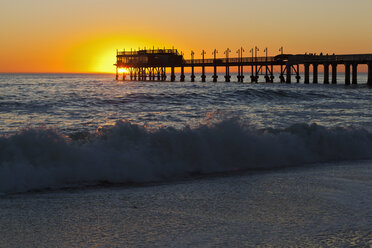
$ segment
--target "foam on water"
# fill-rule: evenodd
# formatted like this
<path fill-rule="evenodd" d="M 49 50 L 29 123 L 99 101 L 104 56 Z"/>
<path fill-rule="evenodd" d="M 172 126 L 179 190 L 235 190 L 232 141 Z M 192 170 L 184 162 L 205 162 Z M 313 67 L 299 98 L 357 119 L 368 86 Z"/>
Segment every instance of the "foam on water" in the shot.
<path fill-rule="evenodd" d="M 38 128 L 26 129 L 16 134 L 0 137 L 0 192 L 5 193 L 50 188 L 58 188 L 71 185 L 95 184 L 101 182 L 118 183 L 166 181 L 199 173 L 203 174 L 239 170 L 280 168 L 290 166 L 301 166 L 312 163 L 332 161 L 372 159 L 372 133 L 360 128 L 329 128 L 318 125 L 296 124 L 283 129 L 255 129 L 247 122 L 231 119 L 218 123 L 201 125 L 194 128 L 187 127 L 180 129 L 162 127 L 155 129 L 149 129 L 143 126 L 125 121 L 118 121 L 114 126 L 102 128 L 95 133 L 77 133 L 68 137 L 52 129 Z"/>

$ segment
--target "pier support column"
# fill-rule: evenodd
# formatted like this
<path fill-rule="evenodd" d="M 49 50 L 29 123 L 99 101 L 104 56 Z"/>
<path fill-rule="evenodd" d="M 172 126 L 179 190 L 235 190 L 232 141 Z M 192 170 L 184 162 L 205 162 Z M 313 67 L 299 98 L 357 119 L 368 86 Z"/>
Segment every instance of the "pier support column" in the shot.
<path fill-rule="evenodd" d="M 275 78 L 273 74 L 274 72 L 274 67 L 275 66 L 271 65 L 270 79 L 270 83 L 273 83 L 274 82 L 274 78 Z"/>
<path fill-rule="evenodd" d="M 332 65 L 332 84 L 337 84 L 337 65 L 338 64 L 334 63 Z"/>
<path fill-rule="evenodd" d="M 155 81 L 155 68 L 151 68 L 151 80 L 154 81 Z"/>
<path fill-rule="evenodd" d="M 350 63 L 346 63 L 345 66 L 345 85 L 350 85 Z"/>
<path fill-rule="evenodd" d="M 241 82 L 240 79 L 241 78 L 240 73 L 240 65 L 238 65 L 238 77 L 237 75 L 238 82 Z"/>
<path fill-rule="evenodd" d="M 313 64 L 313 83 L 316 84 L 318 83 L 318 64 Z"/>
<path fill-rule="evenodd" d="M 287 64 L 286 67 L 286 83 L 290 84 L 291 82 L 291 72 L 292 66 L 291 64 Z"/>
<path fill-rule="evenodd" d="M 370 86 L 372 86 L 372 62 L 369 62 L 368 65 L 368 79 L 367 84 Z"/>
<path fill-rule="evenodd" d="M 305 84 L 309 84 L 310 80 L 309 82 L 309 72 L 310 64 L 304 64 L 304 82 Z"/>
<path fill-rule="evenodd" d="M 254 65 L 252 64 L 251 70 L 251 74 L 250 79 L 251 77 L 251 83 L 254 83 L 255 82 L 254 69 Z"/>
<path fill-rule="evenodd" d="M 214 66 L 214 73 L 212 77 L 213 78 L 213 82 L 217 82 L 218 75 L 217 74 L 217 68 L 218 67 Z"/>
<path fill-rule="evenodd" d="M 193 65 L 191 68 L 192 73 L 191 74 L 191 82 L 194 82 L 195 80 L 194 67 Z"/>
<path fill-rule="evenodd" d="M 160 70 L 162 69 L 158 68 L 157 69 L 157 80 L 160 81 Z"/>
<path fill-rule="evenodd" d="M 269 69 L 268 71 L 268 66 L 266 63 L 265 68 L 265 82 L 268 83 L 270 82 L 270 78 L 268 74 Z"/>
<path fill-rule="evenodd" d="M 180 82 L 184 82 L 185 81 L 184 68 L 182 65 L 181 69 Z"/>
<path fill-rule="evenodd" d="M 138 67 L 137 76 L 137 81 L 141 81 L 141 72 L 142 72 L 140 67 L 139 69 Z"/>
<path fill-rule="evenodd" d="M 245 80 L 242 79 L 244 79 L 243 70 L 243 66 L 241 65 L 242 66 L 238 66 L 238 82 L 242 82 L 241 83 Z"/>
<path fill-rule="evenodd" d="M 147 77 L 147 73 L 148 73 L 148 80 L 151 81 L 152 79 L 152 69 L 151 68 L 147 68 L 145 71 L 147 70 L 148 71 L 146 74 Z"/>
<path fill-rule="evenodd" d="M 240 82 L 243 83 L 244 79 L 243 67 L 241 64 L 240 69 Z"/>
<path fill-rule="evenodd" d="M 205 68 L 205 66 L 202 66 L 202 77 L 201 75 L 202 82 L 206 82 Z"/>
<path fill-rule="evenodd" d="M 176 77 L 175 74 L 175 68 L 173 67 L 171 67 L 171 82 L 174 82 Z"/>
<path fill-rule="evenodd" d="M 144 68 L 140 68 L 140 75 L 139 80 L 141 81 L 145 81 L 144 76 Z"/>
<path fill-rule="evenodd" d="M 265 81 L 266 83 L 270 83 L 270 77 L 267 75 L 265 75 Z"/>
<path fill-rule="evenodd" d="M 296 82 L 299 83 L 301 78 L 300 73 L 300 68 L 298 67 L 300 67 L 298 63 L 297 65 L 296 78 Z"/>
<path fill-rule="evenodd" d="M 130 81 L 133 81 L 133 68 L 131 68 L 130 71 Z"/>
<path fill-rule="evenodd" d="M 118 71 L 118 67 L 116 67 L 116 81 L 118 81 L 118 76 L 119 78 Z"/>
<path fill-rule="evenodd" d="M 353 63 L 352 66 L 352 84 L 357 84 L 357 69 L 358 65 L 357 63 Z"/>
<path fill-rule="evenodd" d="M 279 78 L 280 78 L 280 83 L 284 83 L 285 82 L 284 78 L 283 65 L 280 65 L 281 70 Z"/>
<path fill-rule="evenodd" d="M 125 75 L 124 71 L 122 77 L 123 81 L 125 81 L 126 77 L 126 73 Z"/>
<path fill-rule="evenodd" d="M 230 79 L 231 77 L 229 73 L 229 67 L 227 64 L 226 69 L 225 82 L 230 82 Z"/>
<path fill-rule="evenodd" d="M 163 67 L 160 67 L 159 70 L 160 77 L 160 81 L 164 81 L 163 74 Z"/>
<path fill-rule="evenodd" d="M 324 66 L 324 84 L 329 84 L 329 65 L 330 64 L 326 63 L 322 66 Z"/>

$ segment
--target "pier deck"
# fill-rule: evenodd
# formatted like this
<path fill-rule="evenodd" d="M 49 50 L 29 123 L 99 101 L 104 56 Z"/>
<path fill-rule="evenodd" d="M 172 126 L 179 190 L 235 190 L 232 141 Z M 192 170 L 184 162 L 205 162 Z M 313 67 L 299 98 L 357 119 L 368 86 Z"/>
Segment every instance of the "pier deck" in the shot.
<path fill-rule="evenodd" d="M 156 49 L 151 50 L 127 51 L 117 52 L 116 73 L 116 79 L 119 80 L 119 72 L 121 68 L 126 68 L 129 74 L 123 73 L 122 77 L 124 81 L 128 75 L 131 80 L 147 81 L 145 80 L 164 81 L 167 79 L 166 68 L 171 68 L 170 82 L 176 81 L 175 68 L 181 68 L 180 81 L 185 81 L 185 77 L 184 68 L 191 68 L 191 82 L 195 81 L 195 75 L 194 68 L 198 67 L 202 68 L 201 78 L 204 83 L 206 80 L 205 68 L 212 67 L 214 72 L 212 77 L 214 82 L 218 80 L 217 67 L 225 67 L 225 74 L 224 78 L 226 82 L 230 82 L 231 78 L 230 71 L 231 67 L 238 67 L 238 82 L 243 82 L 245 77 L 244 72 L 245 67 L 250 68 L 250 82 L 258 82 L 259 76 L 263 75 L 266 82 L 274 82 L 274 67 L 280 67 L 279 73 L 280 82 L 292 83 L 292 74 L 298 83 L 301 79 L 300 72 L 300 66 L 304 67 L 304 84 L 310 84 L 310 67 L 312 67 L 313 83 L 318 83 L 318 70 L 319 66 L 323 66 L 324 80 L 323 84 L 329 84 L 331 75 L 331 83 L 337 84 L 337 66 L 344 66 L 345 72 L 345 85 L 357 84 L 358 65 L 364 64 L 368 66 L 368 84 L 372 86 L 372 54 L 329 55 L 299 54 L 295 55 L 289 54 L 280 54 L 276 56 L 271 56 L 259 57 L 255 56 L 249 57 L 241 57 L 242 50 L 240 50 L 239 57 L 233 58 L 229 58 L 229 49 L 225 51 L 226 57 L 217 59 L 215 50 L 213 59 L 204 59 L 205 51 L 202 52 L 202 59 L 194 59 L 194 53 L 191 54 L 192 59 L 188 60 L 184 59 L 183 54 L 174 49 Z M 247 68 L 245 73 L 249 73 Z"/>

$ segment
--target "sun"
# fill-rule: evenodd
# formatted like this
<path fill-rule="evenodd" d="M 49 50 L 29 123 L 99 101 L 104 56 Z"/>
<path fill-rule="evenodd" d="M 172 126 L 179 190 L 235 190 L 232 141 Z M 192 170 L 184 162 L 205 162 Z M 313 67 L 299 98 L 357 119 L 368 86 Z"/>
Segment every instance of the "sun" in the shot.
<path fill-rule="evenodd" d="M 119 73 L 128 74 L 129 72 L 130 71 L 126 68 L 119 68 L 118 71 Z"/>

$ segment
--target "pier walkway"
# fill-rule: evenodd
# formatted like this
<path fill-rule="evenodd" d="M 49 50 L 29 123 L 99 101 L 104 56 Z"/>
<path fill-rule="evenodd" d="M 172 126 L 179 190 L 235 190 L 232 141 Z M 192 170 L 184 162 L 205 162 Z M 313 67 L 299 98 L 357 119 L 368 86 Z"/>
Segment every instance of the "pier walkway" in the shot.
<path fill-rule="evenodd" d="M 275 82 L 274 69 L 279 70 L 279 81 L 283 83 L 291 83 L 293 75 L 296 82 L 300 82 L 300 66 L 304 67 L 303 71 L 304 81 L 305 85 L 310 83 L 310 67 L 312 70 L 312 83 L 318 83 L 319 67 L 323 68 L 324 78 L 323 84 L 337 84 L 337 75 L 338 67 L 344 67 L 345 73 L 345 85 L 357 84 L 358 66 L 364 64 L 368 66 L 368 84 L 372 86 L 372 54 L 330 55 L 299 54 L 295 55 L 289 54 L 280 54 L 276 56 L 271 56 L 259 57 L 255 56 L 249 57 L 242 57 L 243 50 L 242 48 L 238 51 L 239 57 L 233 58 L 229 58 L 230 49 L 225 50 L 225 58 L 216 58 L 217 50 L 213 51 L 214 59 L 204 59 L 205 51 L 202 52 L 202 59 L 194 59 L 194 54 L 192 51 L 190 60 L 185 60 L 183 54 L 174 49 L 159 49 L 117 52 L 116 73 L 116 79 L 119 80 L 121 69 L 125 68 L 127 73 L 122 72 L 122 79 L 125 80 L 128 76 L 131 81 L 135 80 L 142 81 L 166 81 L 167 77 L 166 68 L 170 68 L 170 82 L 176 81 L 175 68 L 180 68 L 180 75 L 179 79 L 182 83 L 186 78 L 184 71 L 185 68 L 191 68 L 190 81 L 194 82 L 196 77 L 195 72 L 195 68 L 201 68 L 201 81 L 205 83 L 206 79 L 205 68 L 210 67 L 214 68 L 212 78 L 214 82 L 218 82 L 217 68 L 221 67 L 225 68 L 224 82 L 231 82 L 230 68 L 234 67 L 238 69 L 238 73 L 237 78 L 238 82 L 244 82 L 245 74 L 250 75 L 250 82 L 257 82 L 261 74 L 267 83 Z"/>

